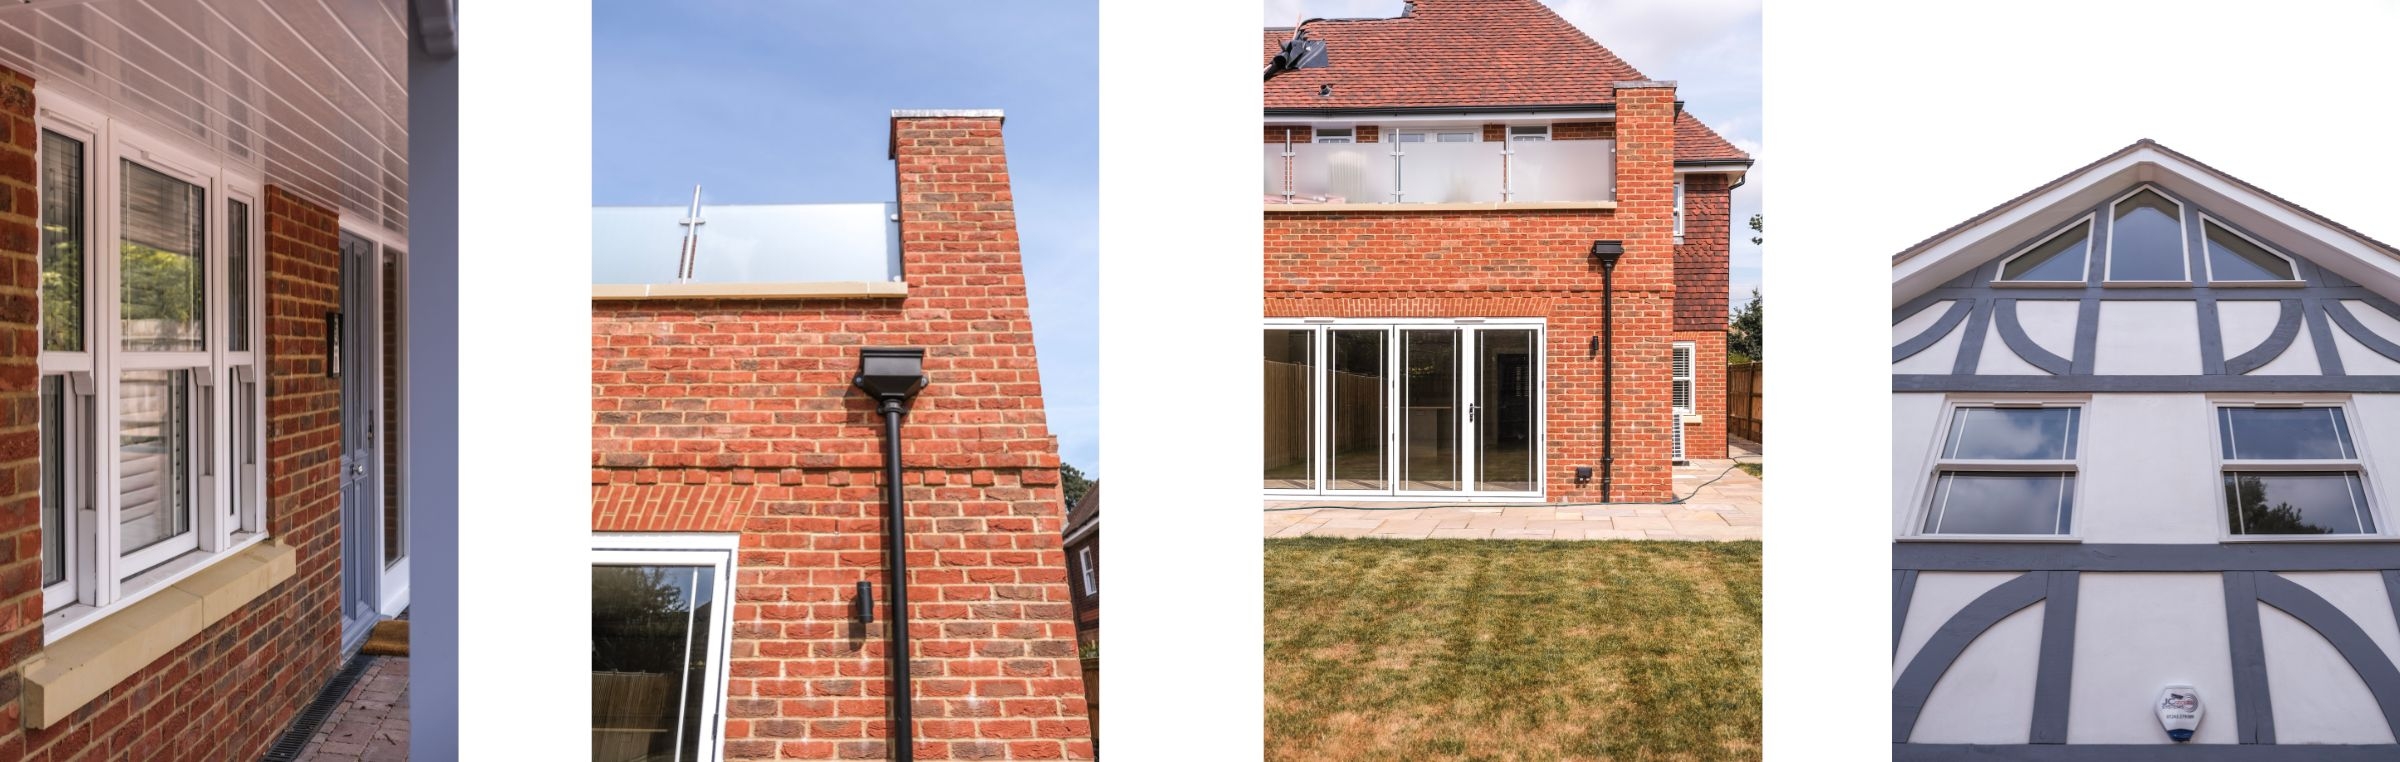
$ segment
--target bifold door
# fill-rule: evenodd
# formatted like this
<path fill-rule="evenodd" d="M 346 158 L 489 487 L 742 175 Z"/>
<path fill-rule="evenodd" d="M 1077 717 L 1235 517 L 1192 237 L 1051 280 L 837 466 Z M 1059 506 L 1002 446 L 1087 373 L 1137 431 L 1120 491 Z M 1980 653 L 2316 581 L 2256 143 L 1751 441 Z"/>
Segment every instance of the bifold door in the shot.
<path fill-rule="evenodd" d="M 1264 486 L 1268 494 L 1375 497 L 1538 496 L 1541 491 L 1541 325 L 1537 322 L 1450 324 L 1344 321 L 1271 325 L 1265 328 Z"/>

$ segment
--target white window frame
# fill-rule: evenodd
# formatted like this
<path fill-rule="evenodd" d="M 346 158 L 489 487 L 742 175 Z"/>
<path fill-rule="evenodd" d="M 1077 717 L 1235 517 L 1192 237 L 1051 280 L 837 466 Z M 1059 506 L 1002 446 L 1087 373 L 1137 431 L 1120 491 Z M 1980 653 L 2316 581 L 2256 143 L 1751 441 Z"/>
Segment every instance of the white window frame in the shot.
<path fill-rule="evenodd" d="M 2200 215 L 2203 271 L 2210 287 L 2259 288 L 2285 288 L 2306 286 L 2296 260 L 2272 246 L 2253 237 L 2203 211 Z M 2277 280 L 2218 280 L 2213 273 L 2213 258 L 2206 249 L 2208 231 L 2213 227 L 2251 244 L 2283 261 L 2293 274 L 2293 278 Z"/>
<path fill-rule="evenodd" d="M 2082 472 L 2089 448 L 2084 445 L 2093 424 L 2093 407 L 2088 396 L 1990 396 L 1957 397 L 1947 400 L 1931 438 L 1924 461 L 1931 464 L 1911 501 L 1912 508 L 1901 540 L 1940 542 L 1992 542 L 2073 543 L 2081 541 L 2081 528 L 2089 508 L 2083 494 L 2089 489 Z M 2074 486 L 2069 494 L 2074 513 L 2067 518 L 2061 534 L 1994 534 L 1936 533 L 1924 531 L 1924 524 L 1931 514 L 1940 479 L 1946 472 L 2019 472 L 2039 474 L 2062 473 L 2073 477 Z M 2012 460 L 1954 459 L 1943 458 L 1953 421 L 1961 410 L 1975 408 L 2078 408 L 2073 460 Z"/>
<path fill-rule="evenodd" d="M 1357 127 L 1320 127 L 1312 131 L 1312 143 L 1340 144 L 1356 143 Z M 1338 135 L 1328 134 L 1328 131 L 1338 131 L 1342 133 Z"/>
<path fill-rule="evenodd" d="M 2144 183 L 2113 199 L 2101 210 L 2108 215 L 2105 219 L 2110 228 L 2104 255 L 2103 285 L 2118 287 L 2186 287 L 2191 285 L 2190 250 L 2190 237 L 2186 218 L 2190 210 L 2181 200 L 2150 183 Z M 2175 206 L 2179 259 L 2182 275 L 2179 279 L 2157 280 L 2136 280 L 2118 279 L 2113 273 L 2113 249 L 2119 238 L 2113 226 L 2118 216 L 2116 210 L 2122 203 L 2145 191 L 2151 192 Z"/>
<path fill-rule="evenodd" d="M 1434 499 L 1468 502 L 1517 501 L 1545 496 L 1549 477 L 1547 458 L 1552 434 L 1547 412 L 1548 371 L 1553 367 L 1547 339 L 1547 320 L 1543 318 L 1269 318 L 1260 325 L 1262 330 L 1309 330 L 1315 371 L 1311 373 L 1312 397 L 1310 424 L 1313 435 L 1310 455 L 1315 485 L 1307 489 L 1264 489 L 1267 497 L 1332 497 L 1361 501 L 1422 501 Z M 1329 428 L 1330 392 L 1323 369 L 1331 362 L 1332 330 L 1380 329 L 1386 332 L 1384 366 L 1387 379 L 1397 380 L 1401 371 L 1400 331 L 1415 329 L 1461 329 L 1461 354 L 1471 351 L 1474 329 L 1531 329 L 1534 357 L 1531 422 L 1534 428 L 1533 489 L 1524 491 L 1483 490 L 1478 474 L 1480 452 L 1469 447 L 1460 459 L 1462 483 L 1472 487 L 1447 491 L 1402 490 L 1395 465 L 1399 457 L 1401 405 L 1387 403 L 1385 431 L 1386 488 L 1374 490 L 1339 490 L 1328 487 L 1330 464 L 1325 456 Z M 1462 400 L 1477 399 L 1477 378 L 1462 378 Z"/>
<path fill-rule="evenodd" d="M 1511 125 L 1506 127 L 1506 139 L 1511 142 L 1544 142 L 1552 139 L 1552 131 L 1550 125 Z"/>
<path fill-rule="evenodd" d="M 68 581 L 44 589 L 44 643 L 61 639 L 266 538 L 264 463 L 266 416 L 263 370 L 266 241 L 261 181 L 240 169 L 221 166 L 54 92 L 43 92 L 36 127 L 85 142 L 85 352 L 41 352 L 40 374 L 66 376 L 78 416 L 70 434 L 69 481 L 81 487 L 71 506 Z M 120 283 L 124 162 L 131 162 L 199 187 L 203 193 L 204 349 L 185 352 L 128 351 L 122 348 Z M 191 528 L 185 535 L 127 555 L 120 552 L 120 535 L 100 528 L 117 527 L 121 504 L 117 451 L 123 374 L 143 370 L 186 370 L 191 372 L 190 463 Z M 233 200 L 247 205 L 249 312 L 240 328 L 249 331 L 249 352 L 230 353 L 227 210 Z M 261 461 L 232 478 L 234 448 L 227 445 L 233 404 L 226 379 L 239 373 L 257 377 L 250 428 Z"/>
<path fill-rule="evenodd" d="M 2089 261 L 2093 253 L 2098 213 L 2087 213 L 2077 220 L 2016 250 L 2002 260 L 1992 274 L 1991 285 L 1997 287 L 2057 287 L 2080 288 L 2085 286 L 2089 277 Z M 2073 280 L 2008 280 L 2004 276 L 2009 264 L 2015 260 L 2026 256 L 2060 238 L 2074 233 L 2080 229 L 2084 237 L 2083 256 L 2076 271 L 2083 276 Z"/>
<path fill-rule="evenodd" d="M 1686 228 L 1686 178 L 1681 175 L 1677 175 L 1674 180 L 1673 221 L 1673 234 L 1677 243 L 1683 242 Z"/>
<path fill-rule="evenodd" d="M 1671 381 L 1670 398 L 1671 407 L 1679 416 L 1695 413 L 1697 404 L 1696 369 L 1697 361 L 1695 341 L 1674 341 L 1672 345 L 1670 360 L 1670 377 Z M 1672 405 L 1676 386 L 1685 389 L 1683 396 L 1687 403 L 1683 405 Z M 1675 355 L 1683 356 L 1680 373 L 1676 369 Z"/>
<path fill-rule="evenodd" d="M 1477 127 L 1423 127 L 1419 128 L 1389 131 L 1391 142 L 1408 143 L 1482 143 L 1481 129 Z M 1458 140 L 1447 139 L 1453 137 L 1464 137 Z"/>
<path fill-rule="evenodd" d="M 2388 540 L 2396 536 L 2388 520 L 2378 482 L 2366 464 L 2373 462 L 2362 432 L 2358 411 L 2349 397 L 2338 395 L 2291 395 L 2229 394 L 2208 397 L 2210 439 L 2208 445 L 2212 459 L 2210 501 L 2222 543 L 2279 542 L 2334 542 Z M 2230 472 L 2329 472 L 2352 472 L 2359 477 L 2366 505 L 2363 511 L 2375 521 L 2374 533 L 2314 535 L 2236 533 L 2229 520 L 2223 494 L 2223 476 Z M 2331 408 L 2341 411 L 2355 458 L 2328 460 L 2229 460 L 2224 457 L 2223 407 Z"/>
<path fill-rule="evenodd" d="M 701 713 L 708 720 L 710 736 L 699 743 L 700 758 L 689 762 L 715 762 L 722 758 L 726 721 L 724 705 L 729 683 L 732 614 L 737 599 L 735 586 L 740 570 L 738 562 L 740 538 L 739 534 L 659 533 L 594 533 L 591 538 L 589 566 L 630 566 L 661 565 L 710 567 L 716 571 L 716 600 L 708 647 L 712 658 L 703 689 Z"/>
<path fill-rule="evenodd" d="M 1097 594 L 1097 579 L 1096 568 L 1093 564 L 1094 553 L 1092 547 L 1086 546 L 1078 549 L 1079 570 L 1083 586 L 1083 597 L 1088 598 Z"/>

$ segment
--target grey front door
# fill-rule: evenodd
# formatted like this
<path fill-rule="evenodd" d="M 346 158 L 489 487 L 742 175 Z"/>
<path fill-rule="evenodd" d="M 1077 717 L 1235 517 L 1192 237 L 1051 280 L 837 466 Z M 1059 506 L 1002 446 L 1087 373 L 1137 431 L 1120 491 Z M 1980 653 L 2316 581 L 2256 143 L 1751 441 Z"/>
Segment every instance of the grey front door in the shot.
<path fill-rule="evenodd" d="M 379 353 L 375 349 L 379 316 L 375 280 L 380 259 L 374 242 L 345 232 L 341 236 L 341 317 L 337 330 L 334 366 L 338 370 L 341 395 L 341 584 L 342 640 L 345 649 L 357 645 L 380 616 L 382 490 L 378 486 L 380 455 L 375 431 Z"/>

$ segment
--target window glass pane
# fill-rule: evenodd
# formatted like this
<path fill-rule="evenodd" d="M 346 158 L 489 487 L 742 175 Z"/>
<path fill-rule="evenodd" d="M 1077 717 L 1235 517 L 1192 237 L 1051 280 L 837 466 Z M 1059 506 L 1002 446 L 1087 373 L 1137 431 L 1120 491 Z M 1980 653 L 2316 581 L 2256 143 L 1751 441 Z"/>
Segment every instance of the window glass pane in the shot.
<path fill-rule="evenodd" d="M 1534 346 L 1535 330 L 1478 330 L 1477 389 L 1480 409 L 1476 426 L 1478 443 L 1477 486 L 1484 490 L 1529 491 L 1536 489 L 1534 469 L 1537 424 L 1535 412 L 1537 399 L 1533 392 L 1536 369 Z"/>
<path fill-rule="evenodd" d="M 2236 534 L 2354 534 L 2375 532 L 2375 526 L 2366 501 L 2362 481 L 2357 474 L 2340 472 L 2228 472 L 2224 478 L 2230 529 Z"/>
<path fill-rule="evenodd" d="M 191 370 L 125 372 L 120 385 L 119 472 L 121 555 L 131 553 L 191 531 L 192 507 L 189 483 L 191 465 L 189 423 Z"/>
<path fill-rule="evenodd" d="M 2090 241 L 2088 225 L 2079 225 L 2046 241 L 2021 255 L 2009 260 L 2003 267 L 2000 279 L 2008 281 L 2086 281 L 2085 268 Z"/>
<path fill-rule="evenodd" d="M 597 566 L 593 568 L 592 691 L 593 761 L 598 762 L 647 762 L 651 760 L 695 759 L 703 739 L 714 735 L 701 713 L 711 661 L 715 574 L 712 568 L 692 566 Z"/>
<path fill-rule="evenodd" d="M 2224 458 L 2230 460 L 2353 460 L 2356 455 L 2341 409 L 2332 407 L 2283 408 L 2220 407 L 2221 450 Z"/>
<path fill-rule="evenodd" d="M 1437 136 L 1438 142 L 1449 143 L 1468 143 L 1475 142 L 1475 134 L 1470 132 L 1447 132 L 1441 133 Z"/>
<path fill-rule="evenodd" d="M 203 253 L 205 197 L 202 188 L 125 160 L 122 198 L 121 279 L 123 348 L 133 351 L 199 351 L 204 349 L 205 311 L 204 302 L 205 274 Z"/>
<path fill-rule="evenodd" d="M 1264 487 L 1270 489 L 1311 489 L 1315 488 L 1313 468 L 1313 362 L 1311 342 L 1314 332 L 1306 330 L 1265 330 L 1264 350 Z"/>
<path fill-rule="evenodd" d="M 67 490 L 67 399 L 64 376 L 45 376 L 40 379 L 41 487 L 42 585 L 47 586 L 63 581 L 66 573 L 68 499 Z"/>
<path fill-rule="evenodd" d="M 2205 240 L 2211 277 L 2216 280 L 2240 281 L 2245 280 L 2292 280 L 2296 277 L 2290 262 L 2211 222 L 2204 222 L 2206 234 Z"/>
<path fill-rule="evenodd" d="M 1418 143 L 1425 142 L 1427 136 L 1423 133 L 1404 133 L 1395 133 L 1393 141 L 1404 143 Z"/>
<path fill-rule="evenodd" d="M 1386 474 L 1387 390 L 1386 352 L 1387 332 L 1379 330 L 1335 330 L 1331 332 L 1331 365 L 1327 379 L 1331 451 L 1329 455 L 1329 487 L 1335 489 L 1384 489 L 1388 486 Z"/>
<path fill-rule="evenodd" d="M 230 351 L 241 352 L 250 350 L 250 273 L 249 206 L 239 201 L 229 201 L 227 219 L 228 253 L 228 347 Z"/>
<path fill-rule="evenodd" d="M 1404 346 L 1402 388 L 1404 403 L 1401 422 L 1402 490 L 1455 490 L 1461 488 L 1459 429 L 1462 420 L 1461 379 L 1459 372 L 1459 331 L 1444 329 L 1402 331 Z"/>
<path fill-rule="evenodd" d="M 2186 278 L 2180 212 L 2173 202 L 2153 191 L 2145 189 L 2118 203 L 2114 210 L 2114 222 L 2111 228 L 2109 278 L 2115 280 L 2173 281 Z"/>
<path fill-rule="evenodd" d="M 404 448 L 403 427 L 406 412 L 401 400 L 404 372 L 400 331 L 403 300 L 401 271 L 398 254 L 387 248 L 382 266 L 381 332 L 382 419 L 376 430 L 382 438 L 383 475 L 380 479 L 384 493 L 383 508 L 383 558 L 387 568 L 407 555 L 404 490 L 400 459 Z"/>
<path fill-rule="evenodd" d="M 84 145 L 80 142 L 46 130 L 42 135 L 42 165 L 41 189 L 43 349 L 55 351 L 83 351 L 85 347 L 84 267 L 86 234 Z"/>
<path fill-rule="evenodd" d="M 2075 440 L 2079 417 L 2079 408 L 1959 408 L 1955 414 L 1943 455 L 1943 459 L 1986 460 L 2071 460 L 2075 458 Z"/>
<path fill-rule="evenodd" d="M 1941 474 L 1923 531 L 1930 534 L 2061 534 L 2068 531 L 2075 478 L 2072 474 L 2043 473 L 2039 474 L 1992 472 L 1956 472 Z"/>

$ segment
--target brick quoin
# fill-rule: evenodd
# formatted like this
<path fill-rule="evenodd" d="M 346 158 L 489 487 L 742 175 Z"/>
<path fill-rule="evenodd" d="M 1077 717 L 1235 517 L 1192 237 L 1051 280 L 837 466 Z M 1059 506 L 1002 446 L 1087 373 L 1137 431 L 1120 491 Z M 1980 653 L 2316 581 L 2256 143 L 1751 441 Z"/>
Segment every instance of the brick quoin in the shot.
<path fill-rule="evenodd" d="M 1696 403 L 1704 419 L 1686 429 L 1688 455 L 1721 458 L 1723 443 L 1723 282 L 1718 280 L 1716 320 L 1704 330 L 1681 330 L 1680 254 L 1673 233 L 1676 90 L 1661 83 L 1641 83 L 1614 91 L 1615 122 L 1556 124 L 1554 139 L 1617 139 L 1617 202 L 1614 209 L 1576 210 L 1268 212 L 1263 236 L 1267 317 L 1537 317 L 1546 319 L 1546 496 L 1553 501 L 1658 501 L 1672 499 L 1672 342 L 1697 341 Z M 1591 344 L 1603 331 L 1602 271 L 1588 250 L 1594 240 L 1622 240 L 1626 250 L 1615 271 L 1615 494 L 1601 495 L 1603 361 Z M 1712 208 L 1718 220 L 1687 219 L 1687 234 L 1724 229 L 1724 205 L 1701 204 L 1703 217 Z M 1576 466 L 1594 467 L 1595 477 L 1581 486 L 1572 478 Z"/>
<path fill-rule="evenodd" d="M 885 586 L 882 422 L 868 398 L 850 387 L 861 346 L 922 346 L 930 384 L 911 404 L 903 432 L 916 753 L 918 759 L 1092 759 L 1062 535 L 1064 517 L 1055 438 L 1047 430 L 999 117 L 895 117 L 891 123 L 907 296 L 903 299 L 657 300 L 593 302 L 593 529 L 600 531 L 740 531 L 727 694 L 725 753 L 731 759 L 887 759 L 886 614 L 861 633 L 849 609 L 857 580 Z"/>
<path fill-rule="evenodd" d="M 0 573 L 6 598 L 0 600 L 0 760 L 154 760 L 208 762 L 257 758 L 338 666 L 339 389 L 324 373 L 324 313 L 338 308 L 337 219 L 333 211 L 270 185 L 266 190 L 269 408 L 269 533 L 297 550 L 296 574 L 44 730 L 24 730 L 20 668 L 42 649 L 39 584 L 38 397 L 35 374 L 38 259 L 38 181 L 33 172 L 36 132 L 31 78 L 0 67 L 0 242 L 0 339 L 10 351 L 0 357 L 0 550 Z"/>

